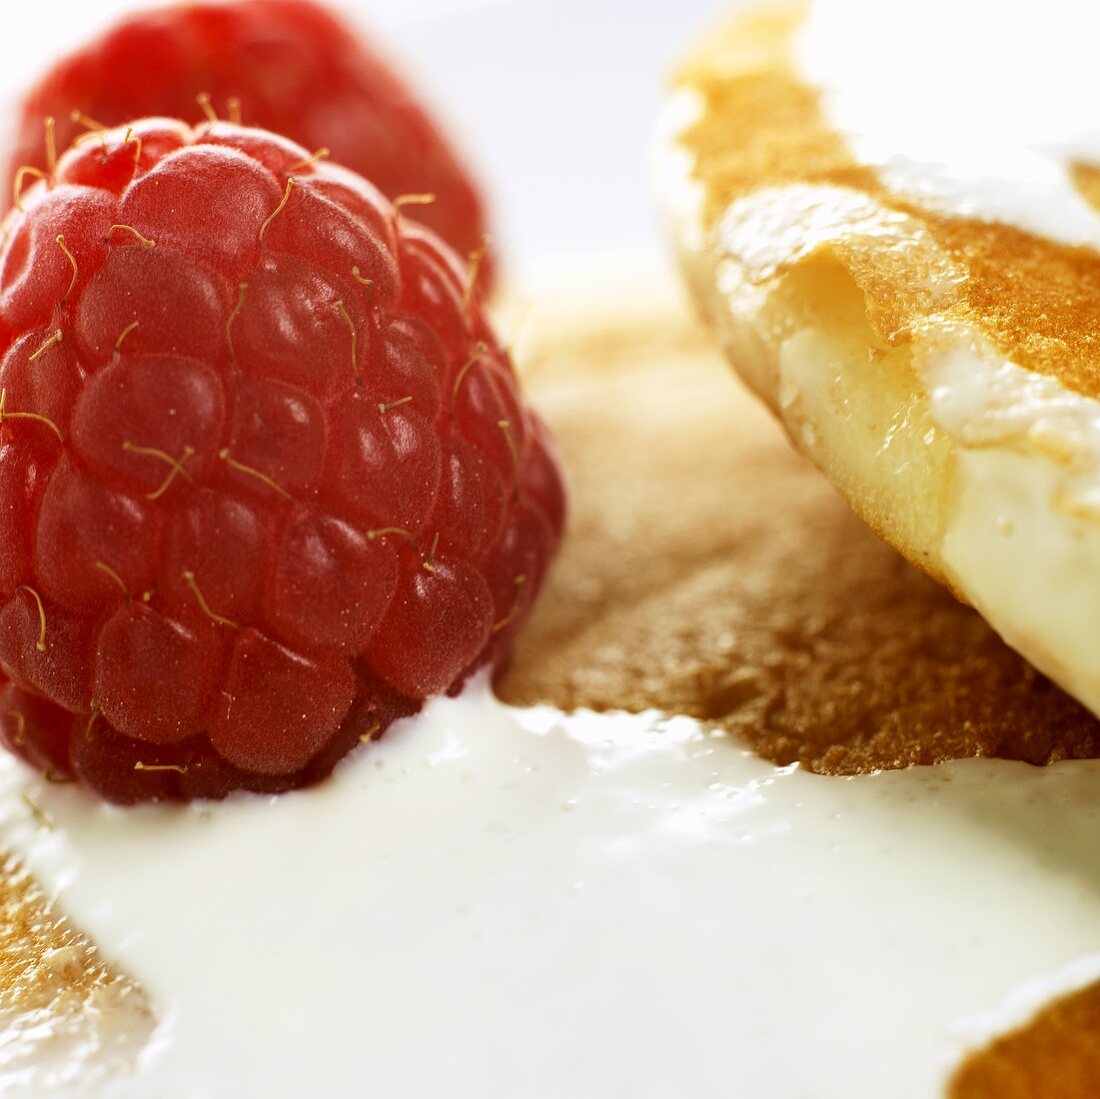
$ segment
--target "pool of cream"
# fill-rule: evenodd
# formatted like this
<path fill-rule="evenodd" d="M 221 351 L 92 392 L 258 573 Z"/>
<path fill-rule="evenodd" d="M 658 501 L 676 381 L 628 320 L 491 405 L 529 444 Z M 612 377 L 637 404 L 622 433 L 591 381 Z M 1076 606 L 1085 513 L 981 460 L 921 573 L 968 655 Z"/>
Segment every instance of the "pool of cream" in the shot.
<path fill-rule="evenodd" d="M 382 741 L 353 753 L 327 784 L 283 797 L 125 810 L 99 805 L 78 789 L 42 783 L 12 761 L 0 769 L 0 840 L 26 861 L 65 912 L 146 990 L 160 1021 L 131 1072 L 73 1089 L 73 1095 L 170 1099 L 325 1096 L 586 1097 L 749 1096 L 766 1099 L 934 1096 L 965 1048 L 1023 1016 L 1042 999 L 1100 976 L 1099 763 L 1073 763 L 1044 768 L 979 760 L 845 779 L 773 767 L 686 718 L 508 709 L 481 683 L 392 728 Z"/>

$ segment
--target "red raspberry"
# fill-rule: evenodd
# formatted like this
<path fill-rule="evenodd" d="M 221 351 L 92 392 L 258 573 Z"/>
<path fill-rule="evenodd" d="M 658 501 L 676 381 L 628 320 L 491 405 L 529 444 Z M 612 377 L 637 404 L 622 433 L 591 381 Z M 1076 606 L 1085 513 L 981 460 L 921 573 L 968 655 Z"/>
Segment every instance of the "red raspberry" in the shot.
<path fill-rule="evenodd" d="M 65 148 L 83 131 L 72 112 L 112 127 L 154 115 L 191 120 L 197 116 L 199 97 L 210 96 L 211 109 L 239 112 L 248 124 L 283 134 L 313 151 L 327 146 L 336 161 L 366 176 L 389 197 L 431 192 L 437 201 L 418 211 L 418 220 L 434 229 L 465 256 L 481 247 L 486 225 L 479 193 L 446 139 L 393 68 L 335 16 L 309 0 L 245 0 L 239 3 L 187 4 L 132 15 L 97 40 L 57 64 L 25 98 L 7 179 L 24 164 L 45 171 L 43 119 L 56 118 L 58 147 Z M 482 286 L 492 280 L 487 268 Z"/>
<path fill-rule="evenodd" d="M 64 155 L 50 179 L 35 182 L 6 220 L 0 266 L 0 590 L 0 737 L 39 769 L 80 780 L 114 801 L 223 795 L 233 789 L 283 790 L 322 778 L 351 746 L 503 654 L 531 605 L 560 536 L 564 506 L 559 470 L 544 428 L 522 403 L 510 362 L 486 322 L 475 277 L 433 233 L 403 218 L 369 183 L 278 136 L 225 123 L 200 126 L 149 119 L 84 141 Z"/>

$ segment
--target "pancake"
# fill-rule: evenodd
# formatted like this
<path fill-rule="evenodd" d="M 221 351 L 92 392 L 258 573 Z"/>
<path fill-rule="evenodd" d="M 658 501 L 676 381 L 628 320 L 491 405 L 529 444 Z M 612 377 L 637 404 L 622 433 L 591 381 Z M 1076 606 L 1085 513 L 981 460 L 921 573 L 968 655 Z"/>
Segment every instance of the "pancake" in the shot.
<path fill-rule="evenodd" d="M 669 99 L 658 157 L 662 193 L 688 282 L 736 369 L 783 423 L 795 445 L 823 471 L 867 525 L 924 571 L 979 610 L 1009 644 L 1094 711 L 1100 710 L 1100 291 L 1099 141 L 1095 140 L 1095 67 L 1086 53 L 1097 29 L 1091 9 L 1063 0 L 1041 6 L 1012 5 L 991 22 L 984 5 L 936 0 L 904 24 L 891 6 L 822 0 L 807 10 L 767 11 L 730 21 L 682 66 Z"/>
<path fill-rule="evenodd" d="M 970 1055 L 953 1076 L 949 1089 L 949 1099 L 1057 1099 L 1076 1099 L 1095 1094 L 1096 1082 L 1100 1077 L 1100 984 L 1092 984 L 1045 1007 L 1024 1025 L 997 1039 L 987 1047 Z"/>
<path fill-rule="evenodd" d="M 141 988 L 105 962 L 92 942 L 60 916 L 25 869 L 9 858 L 0 863 L 0 1034 L 0 1092 L 19 1086 L 47 1094 L 53 1089 L 93 1083 L 127 1069 L 152 1032 L 155 1019 Z"/>
<path fill-rule="evenodd" d="M 1034 900 L 1024 922 L 1038 925 L 1035 951 L 1017 941 L 1023 903 L 1005 909 L 1004 933 L 974 988 L 999 987 L 1007 952 L 1042 970 L 1049 940 L 1072 955 L 1091 911 L 1087 884 L 1100 876 L 1078 809 L 1093 774 L 985 760 L 847 779 L 819 777 L 991 754 L 1038 764 L 1100 754 L 1100 724 L 999 640 L 982 619 L 879 541 L 787 443 L 766 414 L 730 375 L 708 337 L 666 301 L 623 290 L 634 305 L 536 309 L 523 340 L 528 389 L 557 432 L 572 481 L 573 516 L 561 558 L 498 694 L 545 720 L 591 722 L 592 754 L 582 757 L 563 739 L 541 742 L 533 762 L 523 729 L 507 730 L 488 777 L 455 746 L 495 710 L 450 708 L 450 729 L 428 713 L 392 730 L 313 793 L 256 803 L 249 820 L 275 854 L 272 866 L 231 856 L 220 870 L 189 840 L 224 824 L 233 806 L 165 810 L 95 811 L 81 791 L 32 780 L 31 805 L 9 806 L 12 776 L 0 774 L 0 831 L 63 884 L 57 901 L 9 862 L 1 892 L 8 932 L 0 942 L 0 1082 L 21 1081 L 11 1094 L 51 1095 L 51 1081 L 81 1081 L 69 1095 L 113 1074 L 137 1073 L 189 1028 L 183 1011 L 165 1024 L 164 990 L 146 988 L 122 920 L 102 918 L 103 897 L 143 898 L 174 882 L 156 920 L 129 913 L 171 972 L 195 971 L 208 1015 L 251 1019 L 232 976 L 261 964 L 227 955 L 266 946 L 263 926 L 233 933 L 239 910 L 193 953 L 183 929 L 201 918 L 186 909 L 167 923 L 181 891 L 200 884 L 203 909 L 248 867 L 244 892 L 265 894 L 269 875 L 308 938 L 329 887 L 344 907 L 360 896 L 354 882 L 325 883 L 341 863 L 333 850 L 312 869 L 294 860 L 316 841 L 293 813 L 348 797 L 379 812 L 354 831 L 353 858 L 372 910 L 395 904 L 398 924 L 342 961 L 355 977 L 351 1019 L 365 1049 L 381 1024 L 367 1006 L 378 981 L 393 1024 L 434 1053 L 399 1077 L 379 1076 L 380 1052 L 353 1070 L 387 1092 L 445 1072 L 454 1095 L 663 1094 L 725 1095 L 750 1046 L 789 1045 L 790 990 L 803 987 L 821 998 L 820 1049 L 850 1048 L 844 1071 L 907 1082 L 880 1094 L 917 1095 L 888 1056 L 875 1058 L 845 1012 L 882 1017 L 876 936 L 893 964 L 949 976 L 985 919 L 989 881 L 1051 889 L 1050 905 Z M 431 908 L 441 868 L 425 875 L 419 857 L 434 848 L 459 880 L 506 859 L 504 908 L 494 921 L 474 899 L 468 920 L 485 941 L 474 954 L 481 987 L 458 988 L 462 1014 L 447 1012 L 445 987 L 410 1008 L 402 995 L 423 995 L 399 932 L 410 914 L 385 887 L 410 880 L 404 904 Z M 632 922 L 615 916 L 596 957 L 562 973 L 586 933 L 566 916 L 548 936 L 536 921 L 537 880 L 580 853 L 589 878 L 595 851 L 623 847 L 631 869 L 684 833 L 725 843 L 701 869 L 665 865 L 639 896 Z M 778 924 L 789 907 L 810 904 L 784 971 L 761 945 L 767 928 L 706 913 L 737 896 L 755 898 L 757 917 Z M 664 1003 L 684 1028 L 661 1032 L 673 1078 L 658 1076 L 615 1019 L 654 1015 Z M 500 958 L 485 951 L 515 924 L 542 980 L 513 1001 Z M 633 783 L 613 788 L 607 817 L 589 816 L 596 783 L 633 736 L 640 739 Z M 752 819 L 712 811 L 795 781 L 787 816 Z M 464 831 L 426 761 L 453 761 L 455 784 L 487 812 Z M 221 1046 L 194 1054 L 186 1067 L 218 1076 L 227 1096 L 256 1064 L 229 1062 Z M 315 995 L 301 962 L 275 975 L 282 997 L 265 1025 Z M 506 1063 L 512 1045 L 540 1064 L 538 1081 L 505 1085 L 480 1065 Z M 424 1021 L 440 1014 L 456 1045 L 472 1049 L 474 1068 L 457 1077 Z M 796 1058 L 739 1092 L 769 1099 L 790 1095 Z M 491 1006 L 516 1020 L 478 1054 L 476 1023 Z M 963 873 L 975 905 L 952 912 L 932 887 Z M 189 1077 L 135 1077 L 138 1094 L 188 1095 Z M 701 1007 L 707 989 L 744 1002 L 740 1026 Z M 907 988 L 904 1007 L 924 1025 L 949 1009 Z M 603 1019 L 585 1063 L 570 1055 L 578 1023 Z M 738 844 L 774 870 L 774 879 L 738 878 Z M 927 1049 L 898 1044 L 923 1076 L 948 1078 Z M 452 909 L 430 909 L 421 931 L 448 944 Z M 700 747 L 691 771 L 667 743 L 683 727 Z M 546 1004 L 552 1027 L 532 1039 L 524 1021 L 532 1004 Z M 682 933 L 716 926 L 724 939 L 703 938 L 704 966 Z M 636 832 L 629 822 L 665 798 L 669 811 Z M 741 744 L 793 770 L 737 761 Z M 565 802 L 554 777 L 560 772 L 582 792 L 579 806 Z M 737 955 L 749 977 L 727 987 L 723 963 Z M 853 1095 L 843 1078 L 830 1075 L 813 1094 Z M 320 1063 L 304 1035 L 294 1052 L 307 1073 Z M 59 852 L 82 843 L 98 859 L 71 865 Z M 81 916 L 117 932 L 95 938 L 81 931 Z M 240 1032 L 227 1046 L 247 1062 L 248 1035 Z M 782 1018 L 774 1036 L 751 1029 Z M 387 833 L 408 838 L 387 852 Z M 1069 925 L 1058 919 L 1084 897 Z M 725 790 L 731 766 L 743 784 Z M 75 1036 L 50 1049 L 48 1035 Z M 850 893 L 845 876 L 862 859 Z M 641 711 L 635 725 L 614 713 Z M 676 715 L 666 728 L 652 711 Z"/>
<path fill-rule="evenodd" d="M 568 464 L 571 498 L 570 528 L 547 590 L 498 689 L 506 702 L 685 714 L 721 727 L 776 764 L 797 763 L 816 773 L 852 774 L 974 756 L 995 756 L 1038 764 L 1100 755 L 1100 723 L 1002 642 L 983 620 L 876 538 L 789 444 L 747 390 L 731 381 L 707 333 L 656 302 L 640 313 L 610 310 L 584 324 L 551 309 L 530 318 L 531 338 L 523 356 L 526 381 L 554 429 Z"/>

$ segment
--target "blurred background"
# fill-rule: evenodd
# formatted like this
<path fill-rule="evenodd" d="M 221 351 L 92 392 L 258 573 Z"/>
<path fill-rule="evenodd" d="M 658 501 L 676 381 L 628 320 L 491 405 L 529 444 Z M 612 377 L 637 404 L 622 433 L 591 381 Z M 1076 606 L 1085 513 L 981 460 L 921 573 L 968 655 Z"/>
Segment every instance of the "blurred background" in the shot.
<path fill-rule="evenodd" d="M 674 58 L 717 12 L 730 6 L 720 0 L 337 0 L 330 4 L 371 33 L 409 70 L 458 138 L 491 197 L 496 238 L 510 278 L 525 286 L 548 269 L 565 269 L 576 253 L 636 253 L 639 264 L 659 263 L 662 247 L 650 172 L 651 144 L 661 89 Z M 110 23 L 123 12 L 157 4 L 118 0 L 46 0 L 9 6 L 0 38 L 0 92 L 5 108 L 52 59 Z"/>

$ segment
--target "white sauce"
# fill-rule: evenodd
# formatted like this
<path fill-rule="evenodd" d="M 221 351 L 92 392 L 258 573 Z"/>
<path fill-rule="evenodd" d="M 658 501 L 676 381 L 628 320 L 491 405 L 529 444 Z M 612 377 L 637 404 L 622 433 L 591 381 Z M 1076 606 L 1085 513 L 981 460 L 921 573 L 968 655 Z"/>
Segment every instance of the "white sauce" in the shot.
<path fill-rule="evenodd" d="M 887 185 L 948 213 L 1006 222 L 1065 243 L 1100 246 L 1100 217 L 1077 192 L 1066 172 L 1073 159 L 1100 165 L 1100 131 L 1097 127 L 1100 74 L 1095 62 L 1095 44 L 1100 36 L 1100 7 L 1077 0 L 1048 0 L 991 5 L 985 0 L 925 0 L 914 10 L 875 0 L 815 0 L 798 40 L 797 67 L 806 82 L 819 88 L 829 126 L 843 135 L 859 162 L 873 166 Z"/>
<path fill-rule="evenodd" d="M 1051 377 L 1036 375 L 1000 358 L 981 336 L 961 330 L 952 337 L 938 337 L 930 345 L 915 341 L 915 362 L 928 394 L 933 421 L 957 442 L 953 508 L 940 550 L 950 577 L 1009 642 L 1093 710 L 1100 714 L 1100 499 L 1100 403 L 1066 389 Z"/>
<path fill-rule="evenodd" d="M 768 765 L 687 719 L 509 710 L 478 685 L 456 700 L 438 701 L 347 761 L 322 788 L 278 798 L 126 811 L 100 806 L 76 788 L 45 785 L 11 762 L 3 768 L 0 832 L 101 950 L 145 987 L 163 1023 L 132 1076 L 76 1095 L 167 1099 L 383 1095 L 479 1097 L 726 1097 L 766 1099 L 933 1096 L 981 1023 L 996 1030 L 1000 1003 L 1011 1021 L 1020 987 L 1045 980 L 1045 995 L 1081 979 L 1075 964 L 1095 950 L 1100 908 L 1100 764 L 1065 764 L 1042 770 L 1005 762 L 973 761 L 853 779 L 832 779 Z M 35 822 L 20 795 L 26 792 L 53 821 L 52 831 Z"/>

